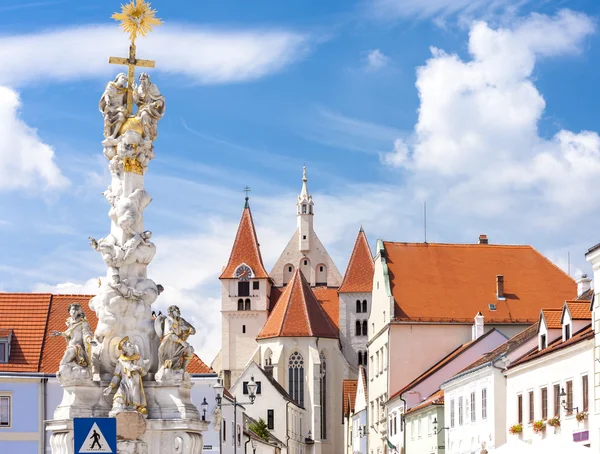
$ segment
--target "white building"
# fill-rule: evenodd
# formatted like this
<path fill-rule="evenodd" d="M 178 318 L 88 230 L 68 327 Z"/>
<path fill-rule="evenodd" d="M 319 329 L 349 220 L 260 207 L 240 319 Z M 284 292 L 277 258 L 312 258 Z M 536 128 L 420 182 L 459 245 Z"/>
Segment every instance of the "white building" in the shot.
<path fill-rule="evenodd" d="M 355 399 L 352 408 L 348 407 L 348 416 L 345 423 L 348 426 L 346 432 L 348 433 L 347 440 L 347 454 L 367 454 L 367 438 L 368 434 L 367 417 L 367 382 L 365 368 L 360 365 L 359 372 L 359 376 L 356 387 Z"/>
<path fill-rule="evenodd" d="M 543 332 L 538 333 L 538 344 L 533 351 L 511 364 L 505 372 L 507 392 L 506 423 L 508 428 L 514 425 L 520 425 L 523 431 L 517 435 L 508 435 L 536 444 L 544 438 L 555 437 L 586 446 L 590 446 L 590 420 L 587 416 L 590 401 L 593 397 L 592 386 L 594 363 L 594 333 L 591 323 L 590 301 L 581 300 L 564 302 L 561 319 L 562 335 L 550 343 L 542 338 Z M 549 427 L 549 421 L 556 417 L 560 419 L 560 428 Z M 536 433 L 536 426 L 544 429 Z"/>
<path fill-rule="evenodd" d="M 414 406 L 401 416 L 401 405 L 397 410 L 398 401 L 391 405 L 389 416 L 389 427 L 387 432 L 391 435 L 388 446 L 392 445 L 397 448 L 391 452 L 438 454 L 445 454 L 444 433 L 444 394 L 443 390 L 438 390 L 418 405 Z M 401 435 L 402 440 L 398 440 L 398 434 Z M 407 446 L 403 451 L 402 446 Z"/>
<path fill-rule="evenodd" d="M 452 351 L 457 346 L 467 342 L 472 338 L 472 315 L 480 312 L 485 318 L 487 331 L 495 328 L 508 337 L 512 337 L 537 320 L 541 308 L 548 305 L 548 301 L 563 301 L 575 294 L 576 284 L 570 277 L 530 246 L 492 245 L 483 234 L 477 244 L 398 243 L 377 240 L 371 306 L 368 323 L 368 390 L 369 426 L 376 430 L 369 430 L 369 454 L 385 453 L 387 442 L 387 411 L 381 411 L 382 403 Z M 407 345 L 419 345 L 421 348 L 406 348 Z"/>

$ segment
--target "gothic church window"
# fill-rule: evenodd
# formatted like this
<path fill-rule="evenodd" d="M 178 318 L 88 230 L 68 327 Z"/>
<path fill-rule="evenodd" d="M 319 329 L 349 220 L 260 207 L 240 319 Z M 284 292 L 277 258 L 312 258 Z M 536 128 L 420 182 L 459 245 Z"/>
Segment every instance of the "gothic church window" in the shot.
<path fill-rule="evenodd" d="M 368 332 L 367 334 L 367 321 L 365 321 L 367 320 L 363 321 L 362 330 L 362 334 L 363 336 L 367 336 Z"/>
<path fill-rule="evenodd" d="M 251 310 L 251 301 L 250 299 L 246 299 L 244 303 L 244 310 L 248 311 Z"/>
<path fill-rule="evenodd" d="M 356 336 L 361 336 L 361 323 L 360 321 L 356 321 Z"/>
<path fill-rule="evenodd" d="M 238 309 L 236 310 L 240 311 L 244 310 L 244 304 L 243 299 L 238 299 Z"/>
<path fill-rule="evenodd" d="M 326 364 L 326 360 L 325 356 L 323 352 L 321 352 L 320 357 L 321 364 L 320 367 L 320 400 L 321 422 L 321 439 L 326 440 L 327 438 L 327 381 Z"/>
<path fill-rule="evenodd" d="M 304 363 L 302 355 L 298 352 L 294 352 L 289 359 L 288 371 L 289 381 L 289 386 L 288 391 L 293 400 L 300 405 L 304 407 Z"/>
<path fill-rule="evenodd" d="M 360 313 L 362 312 L 361 308 L 361 304 L 360 300 L 356 300 L 356 313 Z"/>
<path fill-rule="evenodd" d="M 362 311 L 363 313 L 367 313 L 367 300 L 363 300 L 362 305 Z"/>

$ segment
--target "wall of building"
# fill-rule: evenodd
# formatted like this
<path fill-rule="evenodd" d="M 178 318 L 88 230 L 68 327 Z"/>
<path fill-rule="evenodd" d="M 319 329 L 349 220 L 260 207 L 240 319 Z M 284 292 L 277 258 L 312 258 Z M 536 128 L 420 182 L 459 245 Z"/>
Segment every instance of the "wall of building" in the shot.
<path fill-rule="evenodd" d="M 349 364 L 354 367 L 358 367 L 358 351 L 364 352 L 367 357 L 367 349 L 368 333 L 362 333 L 362 327 L 365 320 L 368 328 L 368 319 L 371 306 L 372 293 L 340 293 L 340 318 L 339 322 L 340 334 L 340 340 L 344 354 Z M 361 324 L 361 335 L 356 335 L 356 323 L 357 319 Z M 356 307 L 356 301 L 361 301 L 361 312 L 357 314 Z M 367 312 L 362 312 L 362 302 L 367 301 Z"/>
<path fill-rule="evenodd" d="M 411 453 L 438 454 L 445 453 L 444 434 L 443 430 L 439 433 L 435 435 L 433 421 L 437 418 L 438 425 L 438 429 L 445 427 L 444 422 L 444 411 L 443 406 L 430 406 L 421 410 L 406 415 L 406 453 Z"/>
<path fill-rule="evenodd" d="M 535 360 L 508 369 L 505 373 L 507 379 L 506 384 L 507 388 L 506 423 L 507 428 L 518 422 L 518 395 L 523 395 L 523 428 L 522 439 L 534 443 L 540 441 L 542 437 L 534 433 L 529 422 L 529 392 L 534 391 L 534 421 L 541 420 L 541 389 L 545 386 L 548 390 L 548 418 L 552 418 L 554 414 L 554 391 L 553 386 L 557 384 L 566 390 L 566 381 L 573 380 L 573 406 L 578 408 L 579 412 L 583 409 L 582 382 L 582 376 L 587 375 L 589 387 L 589 404 L 593 403 L 592 380 L 594 358 L 593 353 L 594 341 L 583 341 Z M 561 424 L 558 435 L 572 441 L 574 433 L 589 430 L 590 419 L 580 423 L 576 421 L 575 414 L 568 415 L 561 407 L 560 412 Z M 544 436 L 554 436 L 555 429 L 548 427 Z"/>
<path fill-rule="evenodd" d="M 349 452 L 353 454 L 367 454 L 367 439 L 368 435 L 367 416 L 366 409 L 354 413 L 351 417 L 350 446 Z"/>
<path fill-rule="evenodd" d="M 38 454 L 43 443 L 43 430 L 42 423 L 43 415 L 40 379 L 19 377 L 19 378 L 0 377 L 0 395 L 11 397 L 11 425 L 7 427 L 0 427 L 0 453 Z"/>

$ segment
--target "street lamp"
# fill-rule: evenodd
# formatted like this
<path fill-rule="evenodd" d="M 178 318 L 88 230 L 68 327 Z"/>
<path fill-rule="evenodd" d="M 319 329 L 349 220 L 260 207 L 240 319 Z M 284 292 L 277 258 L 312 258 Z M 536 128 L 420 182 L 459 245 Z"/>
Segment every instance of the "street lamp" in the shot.
<path fill-rule="evenodd" d="M 251 376 L 251 381 L 247 385 L 250 402 L 238 402 L 236 397 L 234 394 L 232 403 L 224 403 L 222 398 L 224 390 L 224 387 L 219 380 L 216 385 L 213 386 L 216 394 L 215 398 L 218 406 L 220 409 L 223 406 L 234 406 L 234 430 L 232 434 L 234 438 L 234 452 L 237 452 L 237 447 L 235 438 L 237 437 L 237 407 L 245 405 L 252 405 L 255 401 L 258 385 L 255 381 L 253 376 Z"/>
<path fill-rule="evenodd" d="M 438 429 L 438 424 L 437 417 L 434 417 L 433 424 L 433 429 L 434 435 L 437 435 L 446 429 L 449 429 L 449 427 L 443 427 Z"/>
<path fill-rule="evenodd" d="M 256 440 L 253 438 L 251 438 L 251 445 L 253 449 L 253 453 L 257 452 L 256 451 Z"/>
<path fill-rule="evenodd" d="M 561 392 L 559 395 L 561 402 L 561 404 L 564 410 L 572 413 L 574 409 L 576 414 L 577 412 L 578 414 L 578 407 L 568 408 L 567 407 L 566 398 L 567 394 L 565 393 L 564 388 L 561 388 Z"/>
<path fill-rule="evenodd" d="M 204 396 L 203 401 L 201 404 L 201 408 L 203 413 L 202 416 L 202 420 L 205 421 L 206 419 L 206 413 L 208 409 L 208 404 L 206 400 L 206 396 L 205 398 Z"/>

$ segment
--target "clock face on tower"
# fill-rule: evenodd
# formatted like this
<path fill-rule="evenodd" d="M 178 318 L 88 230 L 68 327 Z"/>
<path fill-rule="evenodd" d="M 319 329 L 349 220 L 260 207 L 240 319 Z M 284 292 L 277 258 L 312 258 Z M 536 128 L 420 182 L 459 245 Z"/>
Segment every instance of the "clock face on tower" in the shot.
<path fill-rule="evenodd" d="M 252 276 L 252 271 L 250 267 L 244 264 L 242 264 L 236 269 L 235 274 L 236 278 L 241 281 L 245 281 L 249 280 Z"/>

